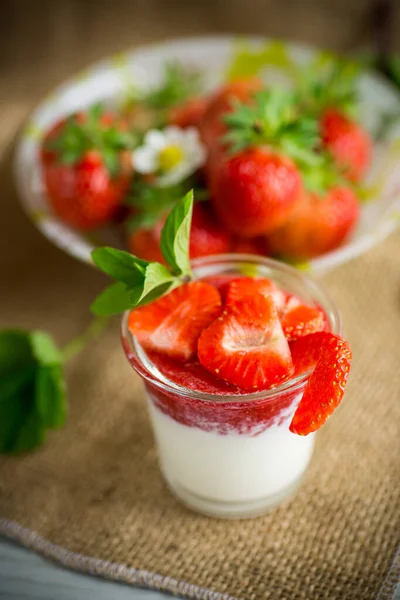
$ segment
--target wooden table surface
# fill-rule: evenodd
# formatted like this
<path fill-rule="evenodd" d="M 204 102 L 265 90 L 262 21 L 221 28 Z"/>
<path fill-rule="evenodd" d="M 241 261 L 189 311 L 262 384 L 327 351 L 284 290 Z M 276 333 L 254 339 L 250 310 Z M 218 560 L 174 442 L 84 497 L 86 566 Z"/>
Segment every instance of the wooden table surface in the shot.
<path fill-rule="evenodd" d="M 99 58 L 141 43 L 174 37 L 210 33 L 253 33 L 296 40 L 340 50 L 350 50 L 366 44 L 371 40 L 371 0 L 251 0 L 101 0 L 1 0 L 0 12 L 0 151 L 10 143 L 21 122 L 43 95 L 65 78 Z M 158 600 L 166 596 L 157 592 L 136 589 L 67 571 L 5 540 L 0 541 L 0 598 L 24 600 L 92 600 L 113 599 Z M 400 10 L 397 9 L 393 21 L 394 31 L 400 31 Z M 400 45 L 400 35 L 395 44 Z"/>

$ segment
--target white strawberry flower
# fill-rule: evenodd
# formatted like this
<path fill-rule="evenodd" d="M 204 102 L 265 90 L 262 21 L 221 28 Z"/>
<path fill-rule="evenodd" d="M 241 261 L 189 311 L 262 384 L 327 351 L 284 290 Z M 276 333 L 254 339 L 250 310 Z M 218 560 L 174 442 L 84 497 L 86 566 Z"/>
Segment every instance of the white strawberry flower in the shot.
<path fill-rule="evenodd" d="M 160 186 L 167 186 L 176 184 L 188 177 L 204 164 L 206 157 L 206 150 L 200 139 L 198 130 L 193 127 L 184 129 L 174 126 L 170 126 L 162 130 L 151 130 L 146 133 L 143 144 L 132 153 L 132 163 L 136 172 L 144 174 L 153 174 L 157 175 L 156 184 Z"/>

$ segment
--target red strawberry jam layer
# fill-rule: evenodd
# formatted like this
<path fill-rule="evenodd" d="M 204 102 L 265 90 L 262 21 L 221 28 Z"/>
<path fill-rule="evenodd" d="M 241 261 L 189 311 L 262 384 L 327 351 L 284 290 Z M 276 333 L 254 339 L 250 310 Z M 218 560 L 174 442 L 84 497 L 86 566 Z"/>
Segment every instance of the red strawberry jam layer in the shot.
<path fill-rule="evenodd" d="M 274 425 L 279 425 L 288 419 L 295 409 L 299 398 L 299 389 L 295 392 L 290 391 L 279 395 L 279 399 L 270 398 L 257 400 L 240 401 L 242 390 L 219 379 L 199 364 L 198 360 L 183 363 L 160 353 L 151 352 L 147 354 L 151 361 L 166 378 L 188 389 L 214 395 L 218 397 L 215 401 L 209 401 L 185 397 L 169 391 L 163 391 L 146 382 L 146 387 L 153 403 L 160 411 L 182 424 L 223 435 L 231 433 L 255 435 Z M 238 400 L 232 401 L 223 400 L 227 396 L 237 396 Z"/>

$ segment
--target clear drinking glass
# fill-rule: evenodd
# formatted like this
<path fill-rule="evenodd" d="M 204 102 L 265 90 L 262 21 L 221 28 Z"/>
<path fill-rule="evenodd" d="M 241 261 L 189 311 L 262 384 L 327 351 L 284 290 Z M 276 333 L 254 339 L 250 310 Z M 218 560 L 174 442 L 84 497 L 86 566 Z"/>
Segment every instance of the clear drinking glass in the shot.
<path fill-rule="evenodd" d="M 289 425 L 310 374 L 305 373 L 272 390 L 224 396 L 189 389 L 166 378 L 151 361 L 129 330 L 127 312 L 122 321 L 122 341 L 128 360 L 144 381 L 150 417 L 158 449 L 160 468 L 168 486 L 175 496 L 188 507 L 201 513 L 220 518 L 247 518 L 262 514 L 275 507 L 293 494 L 298 487 L 310 461 L 314 444 L 314 434 L 302 437 L 290 432 Z M 192 268 L 197 279 L 226 275 L 266 277 L 276 282 L 279 287 L 324 310 L 333 333 L 340 334 L 341 322 L 336 307 L 320 286 L 294 268 L 273 260 L 249 255 L 220 255 L 193 260 Z"/>

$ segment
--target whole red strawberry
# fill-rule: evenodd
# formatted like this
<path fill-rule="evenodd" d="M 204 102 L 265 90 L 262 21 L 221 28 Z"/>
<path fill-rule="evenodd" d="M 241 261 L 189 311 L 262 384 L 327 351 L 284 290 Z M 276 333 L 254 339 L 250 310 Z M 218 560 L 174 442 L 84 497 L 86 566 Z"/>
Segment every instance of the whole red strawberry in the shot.
<path fill-rule="evenodd" d="M 54 211 L 63 221 L 80 230 L 88 230 L 104 225 L 115 216 L 127 191 L 132 175 L 132 168 L 124 150 L 129 147 L 130 140 L 128 132 L 123 131 L 123 126 L 108 113 L 103 113 L 96 107 L 85 113 L 80 113 L 60 122 L 50 130 L 44 140 L 41 151 L 43 178 L 49 201 Z"/>
<path fill-rule="evenodd" d="M 214 207 L 222 222 L 229 231 L 242 237 L 251 237 L 272 232 L 286 221 L 302 190 L 302 184 L 300 174 L 295 164 L 291 159 L 275 153 L 266 147 L 254 147 L 242 151 L 231 157 L 227 156 L 221 161 L 219 168 L 214 171 L 211 182 L 211 196 Z"/>
<path fill-rule="evenodd" d="M 356 194 L 348 187 L 333 187 L 324 195 L 313 193 L 304 193 L 287 222 L 268 237 L 268 243 L 271 250 L 274 254 L 295 259 L 309 259 L 333 250 L 343 243 L 354 227 L 359 217 L 360 209 Z"/>
<path fill-rule="evenodd" d="M 321 118 L 321 136 L 324 144 L 331 153 L 340 168 L 343 168 L 344 172 L 348 179 L 354 182 L 358 182 L 363 178 L 370 163 L 372 150 L 372 142 L 370 136 L 363 127 L 343 114 L 340 110 L 334 109 L 330 109 L 325 111 Z"/>

